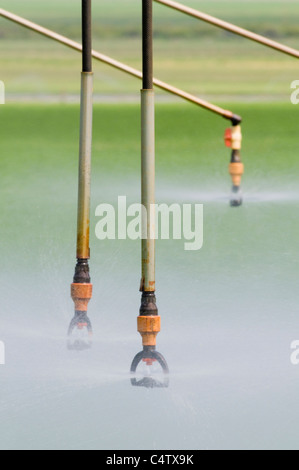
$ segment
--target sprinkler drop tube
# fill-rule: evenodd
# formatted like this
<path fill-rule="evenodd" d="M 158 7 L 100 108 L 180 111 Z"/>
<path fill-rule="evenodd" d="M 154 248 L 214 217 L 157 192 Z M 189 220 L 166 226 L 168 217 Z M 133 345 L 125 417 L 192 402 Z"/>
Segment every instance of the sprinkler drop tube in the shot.
<path fill-rule="evenodd" d="M 143 88 L 141 92 L 141 192 L 142 204 L 146 211 L 146 216 L 147 220 L 142 224 L 145 232 L 142 242 L 142 288 L 143 296 L 154 296 L 155 290 L 155 240 L 153 235 L 155 230 L 155 219 L 153 210 L 155 202 L 155 97 L 153 87 L 153 48 L 152 25 L 152 0 L 143 0 Z M 157 309 L 153 307 L 152 313 L 157 316 Z"/>
<path fill-rule="evenodd" d="M 88 324 L 87 312 L 88 304 L 92 296 L 92 286 L 89 271 L 90 247 L 89 249 L 90 231 L 90 192 L 91 170 L 92 134 L 93 104 L 93 88 L 92 55 L 91 0 L 82 0 L 82 37 L 83 43 L 82 62 L 81 85 L 80 135 L 79 166 L 78 201 L 77 232 L 77 263 L 73 283 L 71 287 L 71 295 L 75 305 L 75 316 L 70 327 L 70 334 L 75 325 Z M 91 333 L 91 326 L 88 331 Z"/>
<path fill-rule="evenodd" d="M 156 303 L 155 286 L 155 213 L 154 209 L 155 205 L 155 99 L 153 87 L 153 0 L 142 0 L 143 52 L 143 88 L 141 92 L 141 169 L 142 173 L 141 180 L 142 206 L 146 209 L 143 213 L 142 265 L 142 277 L 140 290 L 142 294 L 140 313 L 138 317 L 138 331 L 142 337 L 143 351 L 136 356 L 131 367 L 131 372 L 135 371 L 140 360 L 155 361 L 159 362 L 164 372 L 168 373 L 168 367 L 163 356 L 156 351 L 156 337 L 160 330 L 161 321 Z"/>
<path fill-rule="evenodd" d="M 232 207 L 238 207 L 242 205 L 243 199 L 242 193 L 241 186 L 242 177 L 244 173 L 244 165 L 242 162 L 241 157 L 242 135 L 241 124 L 236 122 L 233 125 L 232 129 L 228 129 L 226 133 L 226 140 L 227 144 L 232 150 L 231 158 L 229 168 L 229 172 L 233 183 L 231 196 L 230 203 Z"/>

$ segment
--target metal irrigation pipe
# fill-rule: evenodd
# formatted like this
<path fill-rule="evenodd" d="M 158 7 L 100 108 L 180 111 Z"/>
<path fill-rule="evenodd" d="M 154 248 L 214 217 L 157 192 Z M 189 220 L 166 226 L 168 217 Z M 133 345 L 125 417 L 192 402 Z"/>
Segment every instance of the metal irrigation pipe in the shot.
<path fill-rule="evenodd" d="M 241 117 L 228 110 L 226 110 L 216 105 L 212 104 L 193 95 L 168 84 L 153 77 L 153 84 L 157 87 L 165 91 L 182 98 L 187 101 L 197 105 L 216 114 L 221 116 L 226 119 L 232 121 L 233 124 L 238 124 L 242 121 Z M 52 39 L 76 51 L 82 52 L 82 45 L 61 35 L 41 26 L 14 14 L 3 9 L 0 9 L 0 15 L 7 19 L 28 29 L 36 32 L 44 36 Z M 92 57 L 97 60 L 113 67 L 139 79 L 143 79 L 143 73 L 135 69 L 109 57 L 93 50 L 92 53 Z"/>
<path fill-rule="evenodd" d="M 220 28 L 256 42 L 273 49 L 298 59 L 299 57 L 299 51 L 295 49 L 281 44 L 275 41 L 269 39 L 265 37 L 229 23 L 204 13 L 192 8 L 185 6 L 177 2 L 170 0 L 153 0 L 158 3 L 183 13 L 193 17 Z"/>

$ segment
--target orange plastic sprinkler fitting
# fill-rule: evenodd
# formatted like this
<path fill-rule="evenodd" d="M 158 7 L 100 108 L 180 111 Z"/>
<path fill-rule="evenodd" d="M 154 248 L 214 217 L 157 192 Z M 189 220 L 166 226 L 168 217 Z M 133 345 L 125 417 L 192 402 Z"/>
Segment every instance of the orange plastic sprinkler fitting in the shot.
<path fill-rule="evenodd" d="M 244 165 L 243 163 L 233 162 L 235 163 L 230 163 L 229 168 L 229 172 L 231 176 L 233 184 L 233 186 L 238 187 L 240 187 L 243 174 L 244 174 Z"/>
<path fill-rule="evenodd" d="M 156 347 L 156 338 L 161 329 L 161 316 L 139 316 L 137 320 L 138 324 L 138 331 L 142 337 L 142 343 L 144 347 L 149 346 Z"/>
<path fill-rule="evenodd" d="M 92 284 L 79 284 L 73 283 L 71 286 L 71 296 L 75 304 L 75 311 L 84 313 L 83 312 L 87 313 L 88 308 L 88 304 L 90 300 L 92 297 L 92 291 L 93 287 Z"/>

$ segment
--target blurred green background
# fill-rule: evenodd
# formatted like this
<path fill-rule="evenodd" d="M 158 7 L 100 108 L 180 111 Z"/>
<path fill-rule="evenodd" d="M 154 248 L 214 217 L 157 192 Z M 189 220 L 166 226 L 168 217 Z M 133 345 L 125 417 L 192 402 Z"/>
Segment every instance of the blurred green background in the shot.
<path fill-rule="evenodd" d="M 290 82 L 299 77 L 296 60 L 283 55 L 159 5 L 155 3 L 155 73 L 156 77 L 205 98 L 220 101 L 284 100 L 289 99 Z M 0 52 L 1 62 L 0 79 L 6 83 L 7 99 L 55 99 L 64 102 L 69 95 L 77 95 L 79 90 L 80 55 L 51 41 L 0 18 Z M 184 0 L 186 4 L 299 49 L 298 26 L 299 2 L 291 0 L 276 1 L 270 0 Z M 94 49 L 141 70 L 141 0 L 94 0 Z M 80 0 L 1 0 L 2 7 L 80 42 Z M 138 99 L 139 82 L 100 63 L 95 63 L 95 90 L 96 98 L 108 100 L 115 96 Z"/>

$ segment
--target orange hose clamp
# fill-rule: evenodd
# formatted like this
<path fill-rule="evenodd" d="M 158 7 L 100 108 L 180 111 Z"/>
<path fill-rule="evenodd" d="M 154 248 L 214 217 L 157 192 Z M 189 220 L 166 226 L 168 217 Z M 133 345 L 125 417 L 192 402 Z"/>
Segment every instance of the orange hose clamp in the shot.
<path fill-rule="evenodd" d="M 140 316 L 137 318 L 138 326 L 138 332 L 142 335 L 143 346 L 156 346 L 156 335 L 160 332 L 161 328 L 161 316 Z"/>
<path fill-rule="evenodd" d="M 92 297 L 92 291 L 93 287 L 92 284 L 87 284 L 73 283 L 71 286 L 71 296 L 75 304 L 75 309 L 76 311 L 87 312 L 89 302 Z"/>

